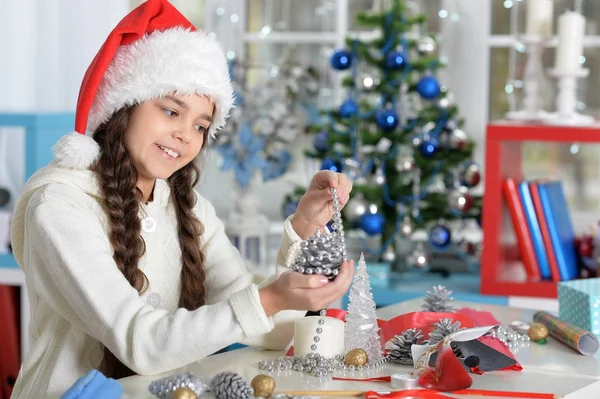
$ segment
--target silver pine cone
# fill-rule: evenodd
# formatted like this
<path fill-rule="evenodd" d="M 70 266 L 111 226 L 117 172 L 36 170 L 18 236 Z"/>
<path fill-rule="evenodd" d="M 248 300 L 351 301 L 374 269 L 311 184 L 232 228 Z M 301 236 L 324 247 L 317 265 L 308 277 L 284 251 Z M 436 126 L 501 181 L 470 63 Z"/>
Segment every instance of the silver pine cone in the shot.
<path fill-rule="evenodd" d="M 411 348 L 413 344 L 418 344 L 423 338 L 422 331 L 416 328 L 412 328 L 404 331 L 399 335 L 394 336 L 391 340 L 392 345 L 391 350 L 388 355 L 389 361 L 405 365 L 412 365 L 413 363 Z"/>
<path fill-rule="evenodd" d="M 460 329 L 461 321 L 456 321 L 453 325 L 452 319 L 448 318 L 444 318 L 438 322 L 434 323 L 434 330 L 429 334 L 429 338 L 428 342 L 430 345 L 434 345 L 438 343 L 442 340 L 447 336 L 456 332 Z"/>
<path fill-rule="evenodd" d="M 211 379 L 210 386 L 212 392 L 217 399 L 249 399 L 253 398 L 253 390 L 249 382 L 245 381 L 240 375 L 232 372 L 223 372 L 216 375 Z"/>
<path fill-rule="evenodd" d="M 443 286 L 439 285 L 433 287 L 432 291 L 427 291 L 427 294 L 423 301 L 422 306 L 422 310 L 430 312 L 454 312 L 455 309 L 452 303 L 454 300 L 450 295 L 453 293 Z"/>

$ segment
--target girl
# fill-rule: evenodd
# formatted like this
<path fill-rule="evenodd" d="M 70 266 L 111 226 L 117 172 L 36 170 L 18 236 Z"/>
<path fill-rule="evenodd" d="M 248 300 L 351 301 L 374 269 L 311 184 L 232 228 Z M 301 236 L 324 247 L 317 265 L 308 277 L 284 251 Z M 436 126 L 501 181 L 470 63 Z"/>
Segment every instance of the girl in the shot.
<path fill-rule="evenodd" d="M 282 349 L 291 341 L 294 319 L 303 315 L 302 311 L 320 309 L 345 294 L 352 279 L 352 263 L 345 262 L 338 277 L 330 283 L 326 277 L 289 272 L 288 266 L 299 252 L 299 241 L 322 229 L 332 216 L 330 187 L 337 187 L 342 204 L 346 204 L 352 186 L 345 177 L 328 171 L 316 174 L 296 213 L 286 221 L 274 277 L 256 286 L 239 253 L 230 243 L 212 205 L 193 190 L 200 176 L 196 161 L 209 140 L 223 125 L 234 100 L 225 58 L 218 45 L 200 32 L 165 0 L 148 0 L 123 19 L 109 36 L 84 76 L 76 111 L 76 131 L 60 139 L 55 148 L 56 160 L 29 179 L 16 205 L 12 226 L 12 242 L 16 259 L 25 272 L 32 313 L 30 328 L 31 350 L 23 364 L 13 394 L 13 398 L 42 398 L 59 396 L 82 375 L 97 368 L 109 377 L 119 378 L 134 374 L 157 374 L 185 366 L 237 341 L 272 349 Z"/>

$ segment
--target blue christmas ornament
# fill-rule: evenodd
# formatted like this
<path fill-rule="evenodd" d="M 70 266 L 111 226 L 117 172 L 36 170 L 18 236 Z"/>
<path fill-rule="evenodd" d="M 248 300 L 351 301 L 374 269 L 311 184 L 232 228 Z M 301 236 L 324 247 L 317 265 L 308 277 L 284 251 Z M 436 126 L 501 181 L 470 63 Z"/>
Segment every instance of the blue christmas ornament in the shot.
<path fill-rule="evenodd" d="M 387 69 L 398 70 L 405 68 L 407 63 L 406 59 L 406 55 L 402 52 L 396 51 L 391 51 L 386 57 L 385 62 L 385 66 Z"/>
<path fill-rule="evenodd" d="M 417 92 L 425 99 L 430 100 L 437 98 L 441 94 L 441 89 L 439 81 L 435 77 L 431 76 L 426 76 L 421 78 L 416 87 Z"/>
<path fill-rule="evenodd" d="M 429 236 L 429 241 L 432 246 L 437 249 L 444 249 L 448 247 L 451 243 L 451 233 L 448 227 L 441 224 L 437 224 L 430 229 Z"/>
<path fill-rule="evenodd" d="M 361 217 L 359 226 L 367 235 L 372 236 L 384 233 L 383 232 L 385 221 L 385 219 L 382 214 L 378 213 L 372 214 L 374 213 L 366 213 Z"/>
<path fill-rule="evenodd" d="M 358 105 L 354 100 L 350 99 L 346 100 L 340 107 L 339 112 L 340 116 L 345 118 L 349 118 L 356 115 L 358 113 L 359 109 Z"/>
<path fill-rule="evenodd" d="M 295 213 L 298 205 L 298 201 L 292 201 L 285 203 L 283 207 L 283 211 L 284 219 L 288 218 L 290 216 Z"/>
<path fill-rule="evenodd" d="M 321 170 L 330 170 L 336 172 L 340 172 L 342 171 L 342 167 L 341 163 L 337 160 L 336 160 L 329 158 L 325 158 L 323 161 L 321 166 Z"/>
<path fill-rule="evenodd" d="M 328 147 L 328 132 L 324 131 L 323 131 L 316 134 L 313 139 L 313 145 L 316 151 L 323 152 L 327 151 Z"/>
<path fill-rule="evenodd" d="M 386 109 L 379 112 L 376 116 L 376 123 L 381 130 L 387 131 L 391 131 L 395 129 L 399 123 L 399 119 L 398 115 L 394 110 L 390 109 Z"/>
<path fill-rule="evenodd" d="M 331 64 L 334 69 L 339 70 L 343 70 L 347 69 L 351 66 L 352 60 L 352 55 L 348 51 L 344 50 L 336 50 L 331 57 Z"/>
<path fill-rule="evenodd" d="M 419 151 L 422 156 L 426 158 L 430 158 L 434 156 L 437 152 L 439 148 L 439 141 L 435 138 L 430 138 L 427 140 L 423 140 L 420 145 L 419 147 Z"/>

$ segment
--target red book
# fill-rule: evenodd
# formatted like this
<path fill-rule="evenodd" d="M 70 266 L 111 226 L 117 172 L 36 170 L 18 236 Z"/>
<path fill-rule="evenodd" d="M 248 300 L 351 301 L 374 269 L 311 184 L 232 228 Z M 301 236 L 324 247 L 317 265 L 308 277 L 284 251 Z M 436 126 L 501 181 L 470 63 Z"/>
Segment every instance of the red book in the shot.
<path fill-rule="evenodd" d="M 512 222 L 517 238 L 521 260 L 523 261 L 527 275 L 530 281 L 540 281 L 541 278 L 534 250 L 533 243 L 520 197 L 516 182 L 511 178 L 505 178 L 502 185 L 507 205 L 510 212 Z"/>
<path fill-rule="evenodd" d="M 529 186 L 532 199 L 538 220 L 549 263 L 552 280 L 555 282 L 561 281 L 561 278 L 555 253 L 549 230 L 542 203 L 539 194 L 537 182 L 530 182 Z"/>

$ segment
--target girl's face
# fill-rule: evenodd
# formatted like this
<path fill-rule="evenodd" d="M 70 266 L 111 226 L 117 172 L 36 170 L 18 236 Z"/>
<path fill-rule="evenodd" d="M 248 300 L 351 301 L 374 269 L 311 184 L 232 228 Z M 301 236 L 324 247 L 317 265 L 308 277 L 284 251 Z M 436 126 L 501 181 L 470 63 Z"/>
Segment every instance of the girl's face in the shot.
<path fill-rule="evenodd" d="M 189 96 L 170 95 L 154 100 L 147 101 L 135 108 L 130 119 L 129 127 L 125 133 L 124 140 L 126 148 L 138 173 L 138 185 L 144 192 L 148 185 L 151 190 L 155 179 L 166 179 L 196 158 L 202 148 L 207 136 L 214 109 L 213 105 L 207 97 L 194 94 Z"/>

